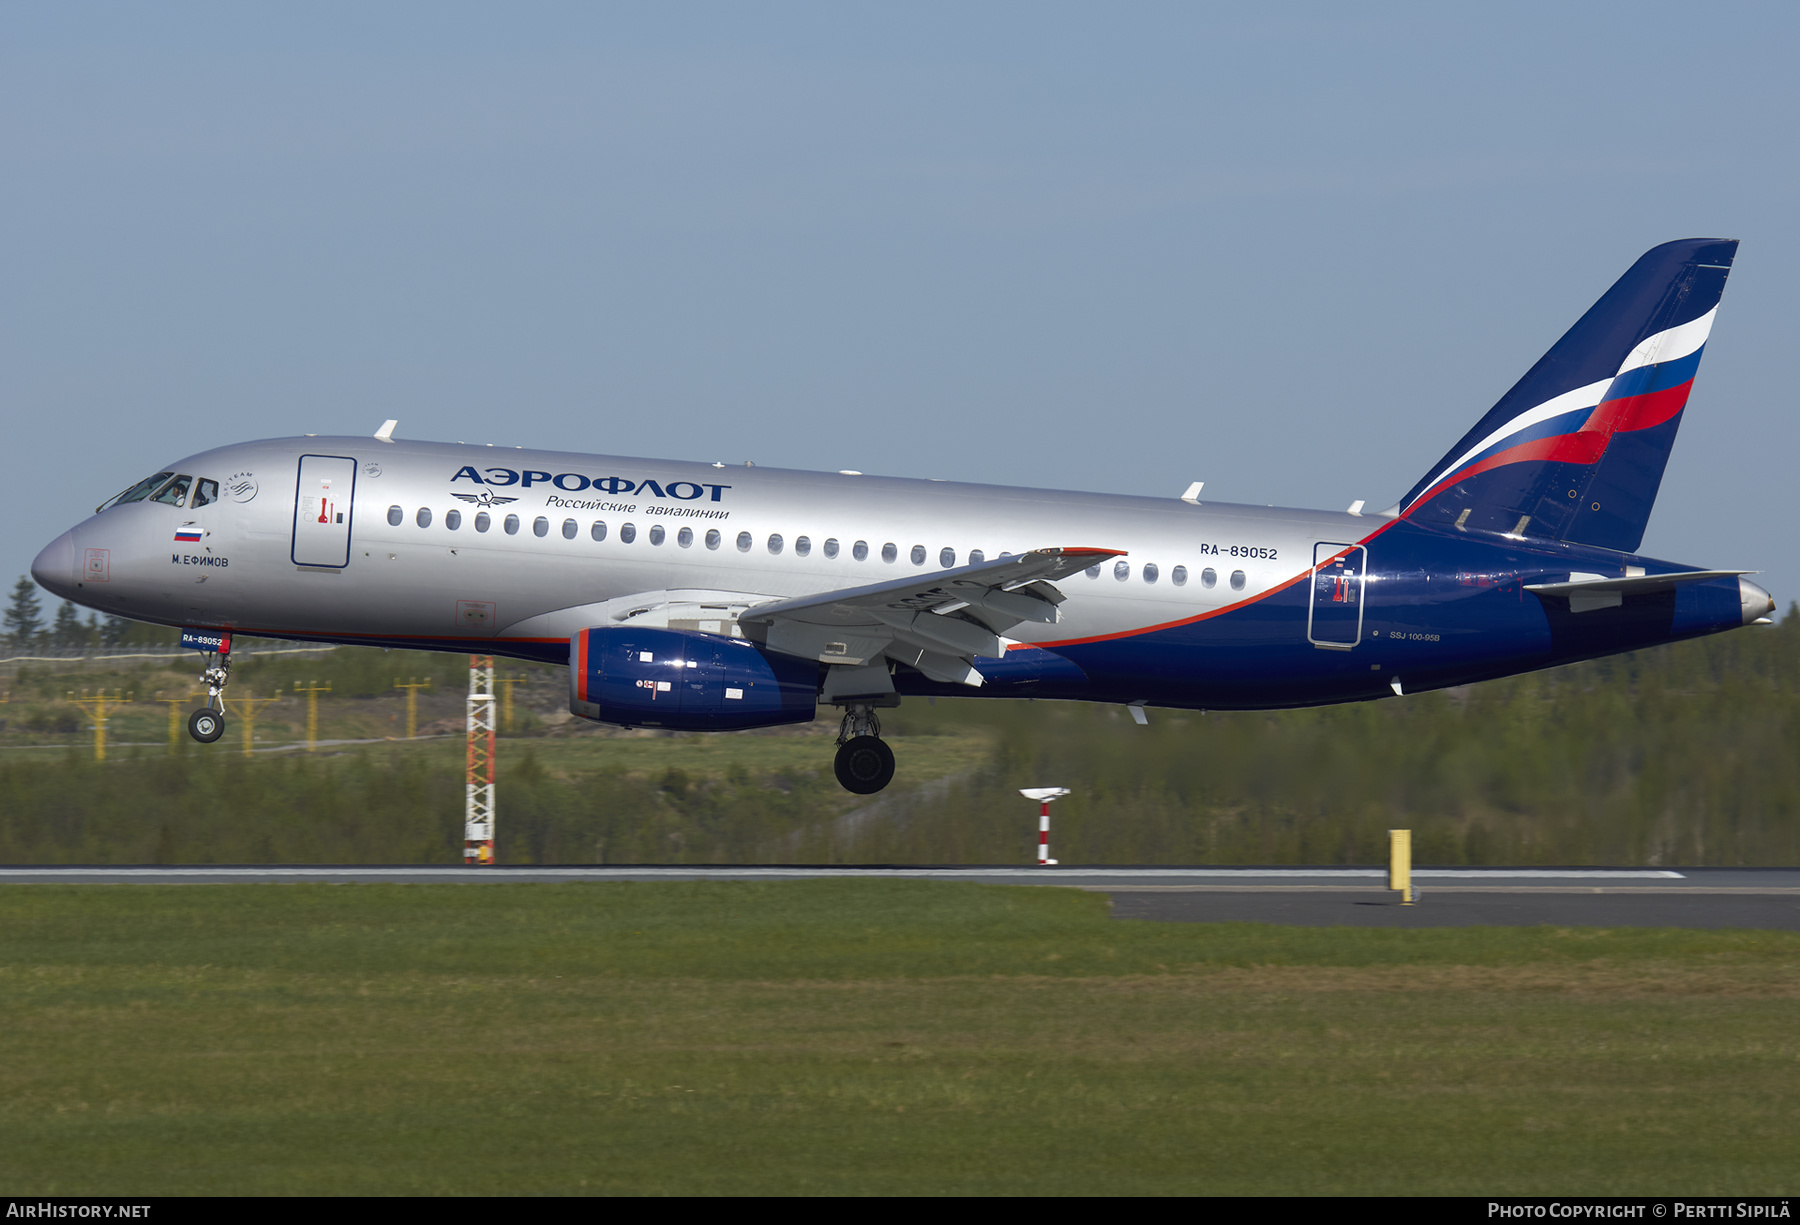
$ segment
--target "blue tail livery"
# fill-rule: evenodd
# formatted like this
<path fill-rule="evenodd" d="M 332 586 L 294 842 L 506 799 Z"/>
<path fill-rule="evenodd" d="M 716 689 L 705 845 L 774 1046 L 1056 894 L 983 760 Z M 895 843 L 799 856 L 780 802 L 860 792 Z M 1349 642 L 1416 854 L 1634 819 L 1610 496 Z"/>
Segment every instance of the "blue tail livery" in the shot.
<path fill-rule="evenodd" d="M 32 573 L 51 592 L 107 613 L 187 628 L 197 644 L 241 635 L 514 656 L 568 667 L 572 714 L 598 722 L 702 732 L 806 722 L 821 704 L 842 711 L 835 774 L 852 792 L 878 791 L 895 773 L 876 713 L 914 695 L 1075 700 L 1186 709 L 1261 709 L 1389 698 L 1732 629 L 1767 619 L 1774 600 L 1741 572 L 1637 556 L 1737 244 L 1696 238 L 1648 251 L 1388 514 L 1202 503 L 1198 481 L 1179 497 L 1123 496 L 395 439 L 391 420 L 371 437 L 301 437 L 228 445 L 162 465 L 42 550 Z M 216 650 L 205 675 L 214 702 L 229 679 L 230 654 Z M 225 715 L 197 711 L 196 738 L 217 740 Z"/>
<path fill-rule="evenodd" d="M 1632 552 L 1641 542 L 1737 247 L 1735 240 L 1689 239 L 1662 245 L 1645 254 L 1441 460 L 1399 503 L 1397 512 L 1410 519 Z"/>

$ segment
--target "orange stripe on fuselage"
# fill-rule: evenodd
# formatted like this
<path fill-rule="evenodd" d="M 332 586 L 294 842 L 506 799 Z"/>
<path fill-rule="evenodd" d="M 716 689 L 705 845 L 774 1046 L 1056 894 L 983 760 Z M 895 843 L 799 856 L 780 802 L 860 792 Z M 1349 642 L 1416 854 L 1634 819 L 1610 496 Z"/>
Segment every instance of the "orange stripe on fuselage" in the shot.
<path fill-rule="evenodd" d="M 1058 641 L 1013 644 L 1007 650 L 1048 649 L 1129 638 L 1196 623 L 1221 616 L 1270 597 L 1308 579 L 1319 568 L 1348 555 L 1351 549 L 1347 548 L 1282 583 L 1232 604 L 1193 616 L 1133 629 Z M 1393 518 L 1350 547 L 1363 546 L 1402 520 Z"/>

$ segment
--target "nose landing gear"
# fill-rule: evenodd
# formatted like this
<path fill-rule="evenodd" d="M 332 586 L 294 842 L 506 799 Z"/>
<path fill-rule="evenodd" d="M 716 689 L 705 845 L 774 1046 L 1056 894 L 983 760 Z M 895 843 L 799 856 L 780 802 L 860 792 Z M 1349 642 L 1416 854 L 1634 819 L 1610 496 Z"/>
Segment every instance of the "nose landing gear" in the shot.
<path fill-rule="evenodd" d="M 834 774 L 845 789 L 856 794 L 874 794 L 887 786 L 895 774 L 895 759 L 892 751 L 880 737 L 880 725 L 872 707 L 867 705 L 850 705 L 846 710 L 837 743 L 838 747 L 834 762 Z"/>
<path fill-rule="evenodd" d="M 189 734 L 197 741 L 204 743 L 211 743 L 219 739 L 225 728 L 225 720 L 223 715 L 210 709 L 201 709 L 192 712 L 188 721 Z"/>
<path fill-rule="evenodd" d="M 188 733 L 200 743 L 211 743 L 219 739 L 225 729 L 225 713 L 222 693 L 229 682 L 230 656 L 227 652 L 216 652 L 208 655 L 209 663 L 200 678 L 208 689 L 208 706 L 192 713 L 188 721 Z"/>

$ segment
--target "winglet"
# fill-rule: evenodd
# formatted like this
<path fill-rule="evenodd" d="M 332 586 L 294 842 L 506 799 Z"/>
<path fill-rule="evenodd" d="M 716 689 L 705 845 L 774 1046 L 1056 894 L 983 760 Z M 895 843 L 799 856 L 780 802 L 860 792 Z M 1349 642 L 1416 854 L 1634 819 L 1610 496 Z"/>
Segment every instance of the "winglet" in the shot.
<path fill-rule="evenodd" d="M 389 443 L 393 441 L 392 435 L 398 423 L 397 419 L 387 419 L 372 437 L 378 440 Z"/>
<path fill-rule="evenodd" d="M 1204 481 L 1194 481 L 1181 496 L 1180 500 L 1193 504 L 1198 504 L 1199 497 L 1204 485 Z"/>

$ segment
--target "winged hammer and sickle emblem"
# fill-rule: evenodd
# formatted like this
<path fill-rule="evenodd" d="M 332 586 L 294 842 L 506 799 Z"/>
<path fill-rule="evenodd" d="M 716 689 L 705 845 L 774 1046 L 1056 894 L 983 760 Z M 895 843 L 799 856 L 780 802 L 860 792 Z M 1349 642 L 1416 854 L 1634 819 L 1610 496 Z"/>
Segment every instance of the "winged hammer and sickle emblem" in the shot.
<path fill-rule="evenodd" d="M 484 489 L 479 495 L 459 492 L 453 493 L 452 496 L 471 504 L 483 507 L 499 506 L 517 501 L 516 497 L 496 497 L 488 490 Z"/>

